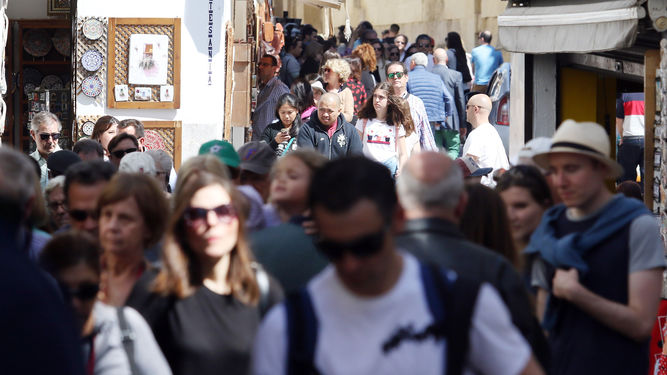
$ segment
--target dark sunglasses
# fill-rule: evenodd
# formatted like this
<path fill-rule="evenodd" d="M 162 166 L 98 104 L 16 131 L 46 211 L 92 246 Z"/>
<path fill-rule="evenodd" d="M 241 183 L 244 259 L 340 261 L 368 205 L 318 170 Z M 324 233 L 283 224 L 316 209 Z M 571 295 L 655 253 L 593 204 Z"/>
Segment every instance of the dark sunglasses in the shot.
<path fill-rule="evenodd" d="M 51 138 L 54 140 L 58 140 L 60 137 L 60 133 L 39 133 L 39 136 L 42 141 L 45 141 Z"/>
<path fill-rule="evenodd" d="M 118 150 L 111 152 L 112 153 L 110 154 L 119 159 L 122 159 L 125 154 L 132 153 L 138 151 L 138 149 L 136 148 L 127 148 L 129 149 L 122 150 Z"/>
<path fill-rule="evenodd" d="M 388 229 L 385 227 L 379 231 L 348 242 L 338 242 L 320 238 L 316 239 L 315 242 L 316 247 L 328 258 L 333 261 L 340 260 L 345 252 L 349 252 L 353 256 L 362 258 L 364 257 L 368 257 L 377 253 L 382 249 L 384 242 L 385 235 Z"/>
<path fill-rule="evenodd" d="M 325 68 L 323 71 L 327 73 L 331 72 L 333 71 L 329 68 Z"/>
<path fill-rule="evenodd" d="M 386 76 L 390 79 L 395 79 L 393 78 L 401 79 L 404 75 L 404 73 L 402 72 L 397 72 L 393 73 L 390 73 Z"/>
<path fill-rule="evenodd" d="M 96 212 L 92 211 L 81 210 L 73 209 L 75 210 L 70 210 L 68 211 L 70 218 L 78 222 L 86 220 L 89 217 L 93 219 L 93 220 L 97 220 L 98 216 Z"/>
<path fill-rule="evenodd" d="M 64 291 L 72 298 L 75 298 L 82 301 L 85 301 L 93 299 L 97 297 L 99 290 L 99 284 L 93 283 L 81 283 L 78 287 L 74 289 L 63 286 Z"/>
<path fill-rule="evenodd" d="M 189 207 L 185 210 L 184 217 L 187 224 L 193 226 L 198 226 L 207 223 L 208 214 L 211 210 L 217 215 L 218 220 L 224 223 L 229 223 L 236 215 L 233 205 L 231 204 L 224 204 L 214 208 L 209 209 L 198 207 Z"/>

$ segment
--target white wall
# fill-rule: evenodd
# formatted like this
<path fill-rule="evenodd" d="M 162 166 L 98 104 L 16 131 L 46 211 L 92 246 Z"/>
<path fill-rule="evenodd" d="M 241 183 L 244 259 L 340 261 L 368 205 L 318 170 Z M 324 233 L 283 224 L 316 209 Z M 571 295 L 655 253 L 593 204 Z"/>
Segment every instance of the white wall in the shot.
<path fill-rule="evenodd" d="M 106 98 L 101 106 L 82 94 L 77 99 L 77 115 L 104 114 L 112 115 L 120 119 L 135 118 L 142 120 L 173 120 L 182 122 L 182 161 L 196 154 L 201 144 L 215 138 L 220 139 L 223 133 L 225 77 L 224 73 L 225 55 L 225 24 L 231 17 L 231 1 L 212 0 L 214 20 L 213 38 L 214 48 L 212 85 L 208 86 L 208 34 L 209 0 L 117 0 L 111 1 L 89 0 L 78 0 L 78 17 L 95 16 L 133 18 L 181 18 L 181 86 L 180 109 L 173 110 L 145 109 L 106 109 Z"/>
<path fill-rule="evenodd" d="M 8 4 L 6 14 L 10 20 L 27 19 L 41 19 L 54 18 L 52 17 L 47 17 L 47 4 L 46 0 L 8 0 Z"/>

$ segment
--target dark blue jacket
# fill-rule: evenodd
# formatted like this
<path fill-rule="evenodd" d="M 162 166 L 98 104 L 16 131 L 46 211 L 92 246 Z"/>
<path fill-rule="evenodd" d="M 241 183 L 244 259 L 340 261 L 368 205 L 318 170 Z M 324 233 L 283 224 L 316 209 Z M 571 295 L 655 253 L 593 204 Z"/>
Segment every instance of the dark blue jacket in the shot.
<path fill-rule="evenodd" d="M 346 121 L 342 115 L 339 115 L 335 131 L 332 138 L 329 138 L 326 129 L 320 122 L 317 111 L 314 111 L 308 122 L 301 127 L 297 139 L 297 148 L 310 148 L 315 149 L 330 160 L 346 156 L 358 154 L 362 154 L 363 148 L 359 135 L 355 127 Z"/>
<path fill-rule="evenodd" d="M 423 101 L 429 121 L 445 123 L 447 117 L 452 115 L 452 110 L 454 101 L 453 96 L 449 93 L 439 75 L 427 71 L 425 67 L 418 65 L 409 74 L 409 80 L 407 86 L 408 92 L 418 97 Z"/>

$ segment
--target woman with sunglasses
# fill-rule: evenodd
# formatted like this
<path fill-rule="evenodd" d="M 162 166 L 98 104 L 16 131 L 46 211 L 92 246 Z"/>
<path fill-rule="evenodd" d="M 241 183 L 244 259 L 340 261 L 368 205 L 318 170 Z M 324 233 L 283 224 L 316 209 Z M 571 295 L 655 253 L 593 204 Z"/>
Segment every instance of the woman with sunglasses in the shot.
<path fill-rule="evenodd" d="M 239 203 L 242 199 L 231 181 L 203 171 L 194 171 L 177 188 L 173 196 L 172 211 L 163 248 L 163 268 L 142 296 L 137 295 L 131 303 L 149 322 L 174 374 L 194 374 L 203 375 L 224 373 L 229 374 L 248 374 L 252 342 L 261 317 L 261 286 L 265 281 L 256 276 L 251 263 L 252 257 L 245 238 L 244 219 Z M 275 289 L 269 296 L 270 301 L 277 299 L 279 292 Z"/>
<path fill-rule="evenodd" d="M 148 277 L 156 272 L 146 258 L 145 250 L 151 248 L 161 240 L 166 224 L 168 212 L 168 204 L 155 178 L 144 174 L 126 173 L 117 173 L 104 188 L 98 200 L 97 213 L 99 220 L 99 240 L 103 249 L 102 264 L 102 279 L 101 301 L 114 306 L 121 306 L 125 304 L 139 279 Z"/>
<path fill-rule="evenodd" d="M 407 159 L 408 154 L 405 143 L 405 136 L 414 133 L 414 126 L 408 109 L 404 104 L 405 100 L 397 96 L 391 94 L 391 85 L 386 82 L 382 82 L 374 89 L 372 98 L 365 103 L 359 113 L 359 120 L 356 126 L 363 144 L 363 151 L 365 156 L 386 166 L 390 171 L 393 177 L 398 176 Z"/>
<path fill-rule="evenodd" d="M 345 85 L 351 73 L 350 65 L 344 60 L 339 58 L 337 59 L 330 59 L 325 63 L 323 73 L 324 71 L 323 77 L 326 84 L 325 88 L 327 92 L 337 93 L 341 102 L 341 112 L 347 122 L 352 122 L 354 115 L 354 100 L 351 89 Z"/>
<path fill-rule="evenodd" d="M 70 231 L 56 234 L 46 246 L 40 256 L 40 265 L 54 277 L 64 292 L 64 296 L 70 303 L 81 336 L 84 352 L 85 366 L 88 375 L 106 375 L 129 374 L 136 375 L 171 374 L 169 367 L 147 323 L 135 310 L 127 307 L 119 310 L 97 301 L 100 281 L 100 251 L 96 239 L 84 232 Z M 131 346 L 126 346 L 123 342 L 123 331 L 129 331 L 131 335 Z M 119 319 L 123 319 L 122 325 Z"/>
<path fill-rule="evenodd" d="M 105 157 L 108 158 L 109 154 L 108 145 L 111 139 L 117 135 L 117 129 L 119 122 L 115 117 L 106 115 L 108 116 L 103 116 L 98 119 L 95 124 L 92 132 L 91 139 L 97 141 L 101 144 L 103 148 L 105 153 Z"/>
<path fill-rule="evenodd" d="M 541 171 L 535 167 L 524 165 L 513 166 L 509 171 L 500 176 L 496 189 L 506 205 L 514 246 L 520 255 L 528 244 L 531 236 L 539 224 L 544 213 L 553 203 L 549 186 Z M 530 259 L 519 259 L 519 266 L 526 281 L 530 282 Z"/>

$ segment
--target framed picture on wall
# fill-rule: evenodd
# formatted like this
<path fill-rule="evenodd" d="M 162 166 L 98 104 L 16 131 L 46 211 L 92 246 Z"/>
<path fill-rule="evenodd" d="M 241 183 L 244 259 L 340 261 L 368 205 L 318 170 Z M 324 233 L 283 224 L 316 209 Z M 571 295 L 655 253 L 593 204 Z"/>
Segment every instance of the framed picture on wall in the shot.
<path fill-rule="evenodd" d="M 167 82 L 167 72 L 169 61 L 168 57 L 169 39 L 167 35 L 135 34 L 130 36 L 129 57 L 128 67 L 129 71 L 128 83 L 133 84 L 156 85 L 165 85 Z"/>
<path fill-rule="evenodd" d="M 71 0 L 47 0 L 47 14 L 50 16 L 56 15 L 69 14 L 71 10 Z"/>

